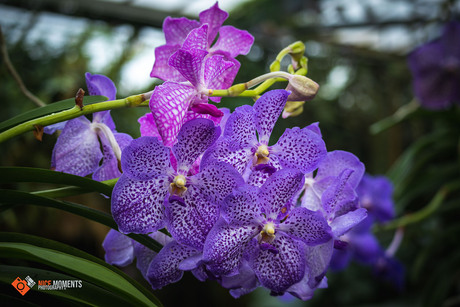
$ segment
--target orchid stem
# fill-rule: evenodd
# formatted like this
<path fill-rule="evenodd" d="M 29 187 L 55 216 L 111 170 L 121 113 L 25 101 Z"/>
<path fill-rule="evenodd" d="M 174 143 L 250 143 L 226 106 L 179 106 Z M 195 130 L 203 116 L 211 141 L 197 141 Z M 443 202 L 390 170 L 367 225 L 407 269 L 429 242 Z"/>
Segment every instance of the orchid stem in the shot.
<path fill-rule="evenodd" d="M 75 106 L 73 108 L 27 121 L 0 133 L 0 143 L 1 143 L 13 137 L 29 131 L 34 130 L 36 126 L 46 126 L 71 119 L 84 115 L 106 110 L 108 110 L 126 107 L 147 106 L 149 101 L 145 101 L 148 94 L 143 94 L 135 95 L 122 99 L 108 101 L 87 105 L 82 108 Z"/>

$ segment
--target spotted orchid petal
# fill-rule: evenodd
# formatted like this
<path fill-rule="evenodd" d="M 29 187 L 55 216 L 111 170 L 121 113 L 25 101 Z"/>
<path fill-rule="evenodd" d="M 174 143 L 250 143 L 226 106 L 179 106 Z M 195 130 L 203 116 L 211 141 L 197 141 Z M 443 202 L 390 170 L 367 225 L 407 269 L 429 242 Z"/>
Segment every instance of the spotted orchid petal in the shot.
<path fill-rule="evenodd" d="M 262 214 L 260 206 L 258 206 L 257 201 L 257 196 L 258 188 L 246 185 L 239 188 L 225 198 L 222 205 L 222 217 L 231 225 L 236 225 L 241 226 L 245 225 L 256 224 L 260 218 Z"/>
<path fill-rule="evenodd" d="M 176 44 L 174 45 L 163 45 L 155 48 L 155 60 L 150 76 L 164 80 L 170 81 L 181 82 L 186 81 L 186 80 L 179 71 L 172 67 L 168 63 L 170 56 L 180 49 L 181 45 Z"/>
<path fill-rule="evenodd" d="M 140 132 L 141 136 L 149 136 L 156 137 L 161 141 L 162 141 L 161 136 L 158 131 L 153 115 L 151 112 L 149 112 L 142 116 L 138 119 L 138 123 L 140 124 Z"/>
<path fill-rule="evenodd" d="M 148 180 L 153 178 L 157 178 L 159 174 L 165 174 L 171 166 L 169 149 L 162 144 L 156 137 L 141 137 L 132 141 L 122 152 L 121 163 L 122 169 L 125 175 L 133 179 L 140 180 Z"/>
<path fill-rule="evenodd" d="M 187 122 L 183 125 L 177 137 L 177 143 L 172 147 L 172 151 L 177 161 L 177 169 L 179 173 L 186 174 L 191 166 L 200 155 L 217 140 L 221 133 L 220 127 L 215 125 L 211 120 L 198 118 Z"/>
<path fill-rule="evenodd" d="M 133 244 L 132 239 L 121 233 L 111 228 L 107 234 L 102 244 L 105 251 L 105 261 L 110 264 L 120 266 L 125 266 L 131 263 L 134 259 L 134 248 Z"/>
<path fill-rule="evenodd" d="M 200 190 L 201 195 L 213 203 L 218 203 L 231 193 L 234 188 L 244 185 L 244 181 L 241 175 L 230 165 L 224 162 L 214 162 L 216 163 L 208 164 L 202 168 L 198 174 L 190 179 L 190 181 L 196 188 Z"/>
<path fill-rule="evenodd" d="M 255 103 L 253 107 L 256 113 L 256 125 L 257 131 L 259 135 L 259 141 L 263 144 L 268 145 L 269 139 L 276 122 L 281 114 L 285 105 L 290 92 L 285 90 L 272 90 L 267 92 L 260 97 Z"/>
<path fill-rule="evenodd" d="M 201 165 L 204 166 L 212 163 L 218 161 L 227 163 L 231 165 L 241 174 L 245 171 L 254 154 L 251 148 L 245 147 L 239 147 L 235 148 L 235 143 L 228 139 L 224 138 L 221 138 L 216 141 L 216 143 L 207 150 L 203 156 Z"/>
<path fill-rule="evenodd" d="M 207 237 L 203 251 L 203 260 L 211 272 L 216 275 L 235 275 L 242 258 L 245 247 L 252 238 L 260 232 L 261 228 L 257 225 L 234 226 L 227 224 L 224 219 L 220 219 L 211 230 Z"/>
<path fill-rule="evenodd" d="M 234 144 L 235 148 L 239 148 L 244 147 L 255 145 L 257 143 L 255 131 L 256 131 L 255 120 L 256 113 L 252 107 L 247 105 L 243 105 L 243 106 L 236 108 L 234 112 L 230 115 L 225 126 L 224 135 L 230 142 Z"/>
<path fill-rule="evenodd" d="M 351 211 L 357 209 L 358 202 L 358 198 L 356 192 L 347 182 L 353 172 L 353 171 L 349 169 L 345 169 L 337 178 L 332 185 L 328 187 L 326 191 L 322 195 L 322 201 L 323 207 L 329 218 L 333 218 L 346 213 L 346 212 Z"/>
<path fill-rule="evenodd" d="M 53 158 L 55 166 L 55 170 L 83 177 L 94 172 L 95 169 L 98 168 L 100 160 L 102 159 L 102 153 L 100 149 L 99 141 L 97 135 L 91 127 L 91 123 L 86 117 L 82 116 L 68 121 L 65 126 L 55 145 L 53 152 Z"/>
<path fill-rule="evenodd" d="M 247 183 L 253 186 L 261 187 L 270 176 L 275 172 L 282 168 L 278 159 L 276 155 L 271 155 L 269 161 L 265 164 L 260 164 L 253 167 L 247 180 Z"/>
<path fill-rule="evenodd" d="M 217 1 L 212 7 L 206 10 L 202 11 L 199 15 L 199 17 L 201 24 L 208 24 L 209 26 L 208 42 L 208 46 L 210 46 L 214 40 L 219 30 L 223 23 L 228 17 L 228 13 L 222 10 L 218 6 Z"/>
<path fill-rule="evenodd" d="M 193 95 L 195 91 L 194 87 L 186 84 L 182 84 L 171 82 L 166 82 L 161 85 L 156 86 L 154 91 L 151 97 L 149 105 L 155 120 L 158 131 L 161 136 L 165 146 L 171 146 L 175 143 L 177 135 L 182 125 Z"/>
<path fill-rule="evenodd" d="M 292 237 L 301 240 L 308 245 L 316 245 L 324 243 L 328 241 L 332 238 L 331 233 L 331 229 L 325 219 L 320 213 L 311 211 L 305 208 L 298 207 L 291 210 L 285 221 L 279 225 L 279 229 L 288 234 Z"/>
<path fill-rule="evenodd" d="M 259 285 L 259 283 L 254 272 L 247 261 L 243 259 L 242 263 L 238 269 L 238 274 L 231 276 L 221 276 L 221 285 L 226 288 L 231 289 L 231 295 L 236 298 L 244 294 L 251 292 L 256 289 Z"/>
<path fill-rule="evenodd" d="M 211 47 L 210 52 L 216 52 L 220 51 L 227 52 L 234 58 L 239 55 L 244 55 L 248 54 L 251 48 L 254 41 L 254 37 L 247 31 L 238 29 L 232 26 L 222 26 L 219 30 L 219 36 L 215 44 Z"/>
<path fill-rule="evenodd" d="M 179 49 L 170 57 L 169 61 L 169 65 L 177 69 L 184 77 L 187 80 L 196 88 L 201 82 L 201 68 L 203 64 L 204 59 L 208 53 L 207 51 L 199 49 L 193 49 L 189 50 L 183 49 Z"/>
<path fill-rule="evenodd" d="M 269 250 L 256 249 L 258 250 L 252 255 L 252 266 L 257 277 L 262 285 L 277 294 L 282 294 L 290 287 L 301 280 L 303 278 L 305 271 L 305 256 L 303 243 L 284 235 L 278 235 L 272 245 L 280 252 L 274 253 Z"/>
<path fill-rule="evenodd" d="M 332 176 L 335 177 L 339 175 L 344 169 L 348 169 L 353 170 L 353 172 L 348 180 L 348 184 L 349 184 L 354 188 L 356 188 L 361 180 L 365 169 L 364 165 L 356 156 L 349 152 L 337 150 L 335 151 L 328 152 L 326 156 L 319 166 L 317 174 L 315 178 L 318 181 L 326 177 Z"/>
<path fill-rule="evenodd" d="M 198 252 L 196 249 L 188 246 L 182 245 L 175 241 L 173 241 L 164 247 L 153 259 L 147 271 L 147 278 L 153 289 L 159 289 L 171 283 L 175 283 L 181 279 L 183 275 L 183 271 L 178 268 L 180 263 L 187 258 Z"/>
<path fill-rule="evenodd" d="M 278 157 L 279 161 L 283 168 L 294 168 L 306 173 L 314 171 L 325 157 L 327 152 L 325 144 L 323 140 L 320 136 L 308 129 L 301 129 L 297 127 L 291 129 L 286 129 L 285 131 L 276 144 L 269 149 L 270 153 L 275 155 Z"/>
<path fill-rule="evenodd" d="M 166 45 L 182 45 L 190 31 L 200 26 L 199 22 L 195 20 L 191 20 L 184 17 L 178 18 L 166 17 L 163 23 L 163 31 L 165 35 Z"/>
<path fill-rule="evenodd" d="M 290 203 L 293 197 L 304 185 L 304 175 L 299 171 L 292 169 L 282 169 L 270 176 L 260 189 L 259 196 L 259 202 L 264 209 L 267 216 L 268 217 L 274 220 L 281 214 L 283 215 L 290 210 Z"/>
<path fill-rule="evenodd" d="M 219 205 L 208 201 L 204 197 L 200 195 L 200 191 L 192 186 L 189 186 L 187 190 L 184 194 L 183 198 L 175 197 L 169 197 L 165 202 L 165 207 L 166 223 L 168 230 L 175 239 L 180 243 L 202 250 L 206 238 L 209 232 L 219 217 Z"/>
<path fill-rule="evenodd" d="M 344 234 L 362 221 L 367 217 L 367 210 L 363 208 L 360 208 L 353 211 L 347 213 L 343 215 L 337 217 L 332 221 L 330 225 L 332 229 L 332 232 L 336 238 Z"/>
<path fill-rule="evenodd" d="M 111 206 L 112 216 L 119 227 L 119 231 L 123 233 L 141 233 L 146 234 L 161 229 L 164 225 L 164 217 L 163 202 L 168 190 L 168 184 L 167 177 L 159 175 L 159 176 L 150 180 L 140 181 L 142 180 L 134 180 L 123 174 L 117 182 L 112 193 Z"/>
<path fill-rule="evenodd" d="M 105 135 L 98 135 L 102 146 L 103 158 L 102 163 L 94 172 L 92 176 L 93 180 L 99 181 L 103 181 L 112 179 L 120 177 L 121 173 L 119 167 L 120 167 L 118 159 L 115 155 L 113 150 Z M 114 133 L 114 137 L 121 151 L 131 143 L 132 137 L 127 134 L 121 133 Z"/>

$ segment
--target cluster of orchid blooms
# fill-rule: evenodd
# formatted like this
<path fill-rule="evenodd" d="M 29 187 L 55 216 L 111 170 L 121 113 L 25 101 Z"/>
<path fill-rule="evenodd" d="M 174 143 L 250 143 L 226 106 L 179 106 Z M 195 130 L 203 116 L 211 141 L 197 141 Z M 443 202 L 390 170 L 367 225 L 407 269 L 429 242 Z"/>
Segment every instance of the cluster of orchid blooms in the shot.
<path fill-rule="evenodd" d="M 201 13 L 199 22 L 182 18 L 167 18 L 164 22 L 165 44 L 155 50 L 155 63 L 150 76 L 164 79 L 164 83 L 155 87 L 150 98 L 150 112 L 140 118 L 141 137 L 133 140 L 130 136 L 116 131 L 109 111 L 94 113 L 92 122 L 83 116 L 47 128 L 46 132 L 62 129 L 52 155 L 52 165 L 56 170 L 82 176 L 92 175 L 93 179 L 100 181 L 119 177 L 111 196 L 111 211 L 120 231 L 110 230 L 103 244 L 107 263 L 124 266 L 136 259 L 137 266 L 153 288 L 157 289 L 180 280 L 184 271 L 189 271 L 201 281 L 208 279 L 216 280 L 236 298 L 261 286 L 270 290 L 273 295 L 288 293 L 303 300 L 311 298 L 315 289 L 327 287 L 326 273 L 329 267 L 343 268 L 351 256 L 373 265 L 382 271 L 399 273 L 401 269 L 392 257 L 394 251 L 383 250 L 371 231 L 371 223 L 386 221 L 394 217 L 391 185 L 386 178 L 373 178 L 365 174 L 364 165 L 351 153 L 338 150 L 328 152 L 317 122 L 303 128 L 286 129 L 277 142 L 271 146 L 270 137 L 276 122 L 289 102 L 312 98 L 317 89 L 307 85 L 304 92 L 293 77 L 288 88 L 268 91 L 258 98 L 253 106 L 245 105 L 234 110 L 220 109 L 207 101 L 219 102 L 220 97 L 212 97 L 213 90 L 224 90 L 230 88 L 240 66 L 235 57 L 249 52 L 254 39 L 248 32 L 222 25 L 228 14 L 216 5 Z M 104 76 L 85 74 L 89 93 L 115 99 L 116 89 L 111 80 Z M 165 247 L 157 253 L 124 235 L 130 233 L 147 234 Z"/>

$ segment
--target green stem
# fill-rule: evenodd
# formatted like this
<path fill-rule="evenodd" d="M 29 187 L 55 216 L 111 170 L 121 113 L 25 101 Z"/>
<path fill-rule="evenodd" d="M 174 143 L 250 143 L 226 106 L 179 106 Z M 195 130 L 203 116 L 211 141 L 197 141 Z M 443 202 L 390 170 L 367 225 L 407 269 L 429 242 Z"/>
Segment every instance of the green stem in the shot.
<path fill-rule="evenodd" d="M 74 186 L 66 186 L 68 187 L 64 187 L 46 190 L 32 192 L 29 194 L 31 194 L 44 197 L 55 198 L 60 198 L 69 196 L 80 195 L 82 194 L 96 192 L 94 189 L 90 189 Z M 110 180 L 104 181 L 101 182 L 105 184 L 112 188 L 118 180 L 120 178 L 116 178 Z"/>
<path fill-rule="evenodd" d="M 414 213 L 408 214 L 401 217 L 383 225 L 376 228 L 376 230 L 391 230 L 407 226 L 411 224 L 417 223 L 427 218 L 437 210 L 443 202 L 449 193 L 456 190 L 460 190 L 460 181 L 456 181 L 445 185 L 438 191 L 429 203 L 425 207 Z"/>
<path fill-rule="evenodd" d="M 126 107 L 132 107 L 148 105 L 148 101 L 145 101 L 145 94 L 140 94 L 127 97 L 127 98 L 102 102 L 84 106 L 81 110 L 78 106 L 74 106 L 73 108 L 56 113 L 33 119 L 18 125 L 0 133 L 0 143 L 1 143 L 13 137 L 29 131 L 34 130 L 36 126 L 46 126 L 71 119 L 84 115 L 102 111 Z"/>

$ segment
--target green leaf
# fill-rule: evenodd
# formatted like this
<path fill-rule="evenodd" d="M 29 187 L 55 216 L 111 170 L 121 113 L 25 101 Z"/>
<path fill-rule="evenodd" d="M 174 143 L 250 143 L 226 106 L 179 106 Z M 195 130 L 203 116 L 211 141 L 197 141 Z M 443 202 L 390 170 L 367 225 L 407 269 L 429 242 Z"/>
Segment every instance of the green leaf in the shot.
<path fill-rule="evenodd" d="M 113 187 L 109 185 L 84 177 L 69 174 L 45 169 L 21 167 L 0 167 L 0 172 L 3 176 L 0 176 L 0 183 L 25 182 L 35 182 L 70 185 L 82 188 L 87 192 L 90 191 L 99 192 L 107 196 L 111 195 Z"/>
<path fill-rule="evenodd" d="M 68 99 L 57 102 L 38 108 L 31 110 L 16 116 L 0 123 L 0 132 L 4 131 L 12 127 L 27 121 L 43 116 L 58 112 L 64 110 L 69 109 L 75 106 L 75 98 Z M 83 102 L 84 105 L 87 105 L 99 102 L 106 101 L 108 97 L 102 96 L 85 96 Z"/>
<path fill-rule="evenodd" d="M 128 280 L 121 275 L 116 273 L 111 269 L 87 259 L 58 251 L 30 244 L 14 242 L 0 242 L 0 257 L 28 260 L 45 264 L 71 274 L 81 279 L 86 280 L 100 286 L 121 296 L 126 300 L 131 302 L 135 305 L 146 306 L 158 306 L 153 301 Z"/>
<path fill-rule="evenodd" d="M 51 271 L 28 267 L 0 265 L 0 282 L 11 284 L 14 279 L 18 277 L 22 279 L 29 275 L 37 284 L 32 287 L 30 291 L 36 291 L 47 295 L 56 296 L 81 303 L 96 306 L 101 306 L 105 305 L 118 306 L 121 302 L 124 304 L 130 305 L 129 301 L 124 300 L 124 298 L 117 295 L 86 281 L 82 280 L 81 287 L 73 288 L 69 288 L 64 291 L 44 290 L 38 290 L 38 280 L 73 280 L 77 279 L 73 276 Z"/>
<path fill-rule="evenodd" d="M 104 212 L 78 204 L 66 201 L 55 200 L 55 199 L 45 197 L 31 194 L 26 192 L 2 189 L 0 189 L 0 211 L 2 211 L 4 206 L 7 206 L 8 210 L 12 205 L 25 204 L 30 204 L 45 207 L 50 207 L 55 208 L 76 214 L 107 226 L 116 230 L 118 230 L 118 226 L 110 215 Z M 154 251 L 159 252 L 163 246 L 147 235 L 133 234 L 129 234 L 128 236 Z"/>

